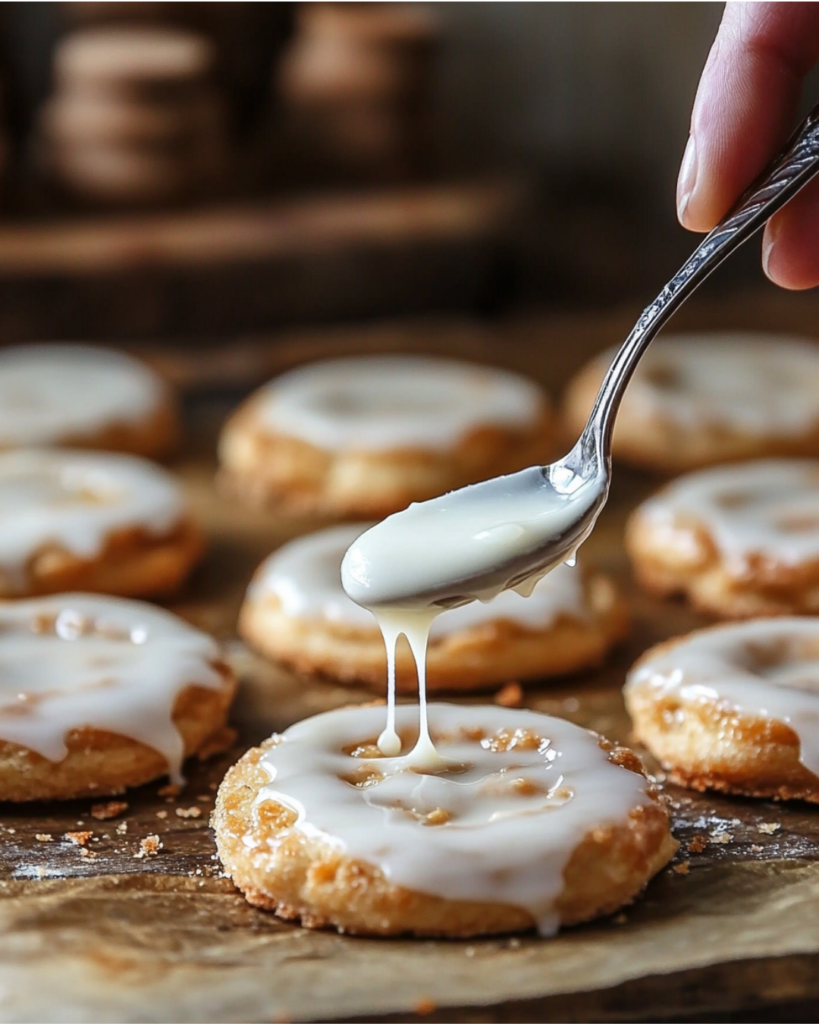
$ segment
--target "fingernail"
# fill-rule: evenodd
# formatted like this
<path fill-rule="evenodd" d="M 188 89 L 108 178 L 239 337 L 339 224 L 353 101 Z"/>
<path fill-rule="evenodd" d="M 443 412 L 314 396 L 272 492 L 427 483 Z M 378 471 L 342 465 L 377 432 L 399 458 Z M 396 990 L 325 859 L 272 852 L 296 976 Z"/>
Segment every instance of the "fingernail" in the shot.
<path fill-rule="evenodd" d="M 681 165 L 677 187 L 677 202 L 678 218 L 681 223 L 685 224 L 685 215 L 688 204 L 696 183 L 697 169 L 697 163 L 696 146 L 694 136 L 690 135 L 688 140 Z"/>
<path fill-rule="evenodd" d="M 773 218 L 767 225 L 763 238 L 762 251 L 762 265 L 764 273 L 770 278 L 769 265 L 771 255 L 778 241 L 779 229 L 779 223 L 777 218 Z"/>

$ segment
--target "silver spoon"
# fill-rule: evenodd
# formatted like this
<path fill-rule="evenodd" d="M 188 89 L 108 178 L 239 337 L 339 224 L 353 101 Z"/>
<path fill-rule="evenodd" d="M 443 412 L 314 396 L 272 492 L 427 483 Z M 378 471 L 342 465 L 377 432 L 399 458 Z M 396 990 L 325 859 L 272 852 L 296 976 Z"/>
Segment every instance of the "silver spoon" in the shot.
<path fill-rule="evenodd" d="M 572 450 L 558 462 L 478 484 L 411 507 L 379 524 L 359 539 L 346 555 L 342 576 L 345 589 L 354 600 L 366 606 L 451 607 L 521 585 L 562 562 L 572 560 L 578 547 L 589 535 L 607 499 L 611 472 L 611 443 L 615 417 L 636 365 L 663 325 L 709 274 L 777 212 L 819 171 L 819 105 L 796 130 L 781 153 L 739 199 L 722 221 L 706 236 L 655 300 L 644 310 L 609 367 L 584 430 Z M 514 502 L 534 497 L 544 510 L 555 509 L 554 529 L 550 529 L 544 516 L 527 540 L 500 554 L 490 546 L 461 545 L 465 511 L 480 513 L 481 503 L 496 509 L 499 497 L 509 502 L 510 518 L 515 519 Z M 440 570 L 431 574 L 422 562 L 427 525 L 439 531 L 438 551 L 452 556 L 441 561 Z M 402 542 L 409 545 L 401 572 L 374 564 L 375 555 Z M 392 534 L 384 536 L 384 528 L 393 525 Z"/>

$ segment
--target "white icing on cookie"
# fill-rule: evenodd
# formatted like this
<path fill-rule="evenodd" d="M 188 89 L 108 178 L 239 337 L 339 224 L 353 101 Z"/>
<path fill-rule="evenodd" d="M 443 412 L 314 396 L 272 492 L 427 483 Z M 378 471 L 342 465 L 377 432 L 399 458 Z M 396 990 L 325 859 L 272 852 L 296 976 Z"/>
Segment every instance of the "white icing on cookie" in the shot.
<path fill-rule="evenodd" d="M 345 449 L 379 451 L 405 447 L 432 449 L 446 448 L 458 443 L 470 431 L 485 424 L 509 428 L 526 428 L 534 425 L 546 406 L 546 398 L 535 383 L 505 370 L 435 358 L 416 356 L 378 356 L 341 359 L 308 364 L 276 378 L 257 393 L 255 404 L 262 426 L 271 431 L 295 437 L 328 451 Z"/>
<path fill-rule="evenodd" d="M 266 751 L 259 763 L 271 779 L 257 796 L 257 806 L 270 799 L 293 810 L 298 816 L 294 827 L 307 835 L 329 840 L 348 856 L 376 865 L 391 883 L 438 897 L 518 906 L 530 912 L 543 934 L 554 934 L 559 923 L 555 905 L 564 888 L 563 871 L 574 850 L 589 832 L 600 826 L 629 827 L 629 810 L 652 803 L 645 778 L 610 762 L 594 735 L 568 722 L 525 710 L 434 704 L 429 707 L 431 732 L 438 751 L 455 770 L 430 775 L 409 767 L 406 758 L 355 758 L 343 751 L 374 740 L 383 725 L 383 709 L 375 707 L 341 709 L 313 717 L 288 729 L 279 743 Z M 418 709 L 403 705 L 396 709 L 396 724 L 400 732 L 417 730 Z M 363 787 L 343 780 L 369 768 L 384 775 Z M 507 750 L 498 750 L 492 739 L 502 731 L 518 735 Z M 252 827 L 243 840 L 251 850 L 254 844 Z"/>
<path fill-rule="evenodd" d="M 294 618 L 322 620 L 375 631 L 377 627 L 372 613 L 352 601 L 342 589 L 340 567 L 345 552 L 366 527 L 362 525 L 332 527 L 289 542 L 268 558 L 258 570 L 249 591 L 250 600 L 263 600 L 266 595 L 275 595 L 285 613 Z M 431 626 L 431 639 L 499 620 L 509 620 L 532 631 L 547 629 L 562 615 L 585 621 L 589 615 L 585 602 L 581 574 L 566 566 L 560 566 L 538 581 L 530 597 L 526 598 L 513 591 L 505 591 L 488 603 L 475 602 L 440 613 Z"/>
<path fill-rule="evenodd" d="M 220 655 L 216 641 L 170 613 L 142 602 L 79 594 L 63 594 L 52 597 L 0 604 L 0 739 L 23 746 L 57 763 L 67 755 L 65 739 L 72 730 L 88 727 L 128 737 L 158 751 L 166 759 L 172 779 L 179 782 L 184 744 L 171 719 L 177 696 L 191 684 L 217 690 L 227 685 L 214 665 Z"/>
<path fill-rule="evenodd" d="M 648 684 L 656 693 L 657 699 L 675 695 L 687 702 L 719 703 L 750 715 L 784 722 L 796 733 L 800 742 L 800 761 L 810 771 L 819 776 L 819 618 L 779 618 L 759 619 L 698 631 L 674 645 L 670 650 L 639 662 L 627 679 L 626 690 Z"/>
<path fill-rule="evenodd" d="M 653 342 L 637 369 L 624 399 L 623 413 L 641 419 L 656 419 L 685 428 L 726 428 L 761 437 L 799 434 L 819 426 L 819 346 L 807 340 L 777 335 L 717 332 L 712 334 L 672 335 Z M 600 357 L 601 366 L 608 366 L 614 351 Z"/>
<path fill-rule="evenodd" d="M 791 565 L 819 557 L 819 461 L 781 459 L 715 467 L 683 476 L 664 488 L 640 507 L 639 514 L 653 530 L 664 532 L 671 547 L 695 524 L 706 529 L 725 561 L 728 571 L 740 577 L 748 571 L 750 560 L 756 557 Z"/>
<path fill-rule="evenodd" d="M 0 349 L 0 447 L 35 446 L 61 443 L 65 440 L 86 438 L 114 426 L 140 424 L 156 412 L 165 400 L 164 384 L 147 366 L 124 354 L 106 349 L 74 344 L 50 343 Z"/>
<path fill-rule="evenodd" d="M 0 453 L 0 573 L 21 590 L 25 589 L 27 563 L 34 554 L 48 546 L 55 545 L 80 558 L 92 560 L 102 552 L 111 533 L 122 529 L 137 528 L 154 535 L 168 534 L 185 515 L 185 503 L 179 486 L 169 473 L 144 459 L 125 455 L 55 449 L 51 450 L 25 450 Z"/>

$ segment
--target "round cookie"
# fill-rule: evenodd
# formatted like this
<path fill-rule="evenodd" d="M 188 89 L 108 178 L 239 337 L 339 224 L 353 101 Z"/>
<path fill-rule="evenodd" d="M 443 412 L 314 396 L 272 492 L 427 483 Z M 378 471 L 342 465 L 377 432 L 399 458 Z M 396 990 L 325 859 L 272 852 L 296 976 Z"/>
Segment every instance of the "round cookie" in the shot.
<path fill-rule="evenodd" d="M 558 928 L 606 914 L 631 901 L 676 850 L 665 811 L 635 756 L 568 722 L 527 711 L 433 703 L 429 708 L 432 733 L 439 753 L 453 768 L 429 774 L 411 755 L 382 758 L 374 744 L 385 720 L 383 707 L 344 708 L 303 721 L 246 754 L 228 773 L 218 792 L 213 820 L 219 854 L 226 871 L 251 903 L 311 927 L 331 927 L 354 934 L 464 937 L 537 928 L 546 936 Z M 407 747 L 417 732 L 418 707 L 398 707 L 397 727 Z"/>
<path fill-rule="evenodd" d="M 509 680 L 535 679 L 579 670 L 599 663 L 612 644 L 627 632 L 627 608 L 608 578 L 562 565 L 539 581 L 530 598 L 508 590 L 489 603 L 475 602 L 443 613 L 433 623 L 427 654 L 427 686 L 431 691 L 487 688 Z M 340 564 L 346 550 L 365 527 L 339 526 L 291 541 L 268 558 L 257 571 L 239 616 L 239 632 L 256 650 L 301 672 L 322 674 L 346 683 L 361 683 L 385 691 L 388 667 L 382 635 L 372 615 L 348 598 L 340 583 Z M 399 692 L 414 693 L 418 687 L 410 647 L 400 644 L 397 652 L 396 681 Z"/>
<path fill-rule="evenodd" d="M 293 513 L 312 513 L 348 518 L 377 518 L 445 491 L 547 460 L 551 444 L 551 415 L 546 398 L 535 383 L 504 370 L 421 356 L 381 356 L 340 359 L 309 364 L 280 376 L 251 396 L 226 424 L 219 444 L 222 478 L 228 488 L 249 501 Z"/>
<path fill-rule="evenodd" d="M 819 346 L 806 339 L 751 333 L 715 333 L 667 336 L 654 342 L 639 363 L 619 411 L 614 432 L 614 455 L 625 462 L 664 474 L 674 474 L 718 463 L 771 456 L 819 456 Z M 566 425 L 574 437 L 582 430 L 614 351 L 605 353 L 586 366 L 570 384 L 564 402 Z"/>
<path fill-rule="evenodd" d="M 203 552 L 204 540 L 188 511 L 180 488 L 169 472 L 136 456 L 54 449 L 24 449 L 0 454 L 0 598 L 45 594 L 74 589 L 131 596 L 167 593 L 181 584 Z"/>
<path fill-rule="evenodd" d="M 0 800 L 25 801 L 114 794 L 167 774 L 180 784 L 182 760 L 198 751 L 223 730 L 237 682 L 213 639 L 168 612 L 144 603 L 82 594 L 63 594 L 51 597 L 0 604 Z"/>
<path fill-rule="evenodd" d="M 712 627 L 657 645 L 642 656 L 630 672 L 623 692 L 636 736 L 666 768 L 673 782 L 699 790 L 713 789 L 744 796 L 819 801 L 819 620 L 812 618 L 772 618 Z"/>
<path fill-rule="evenodd" d="M 177 412 L 168 388 L 160 378 L 144 364 L 122 353 L 98 347 L 60 343 L 46 343 L 0 348 L 0 449 L 52 445 L 106 449 L 148 456 L 162 456 L 175 443 L 178 431 Z"/>
<path fill-rule="evenodd" d="M 638 578 L 645 587 L 661 595 L 683 593 L 697 608 L 726 618 L 819 612 L 819 460 L 766 460 L 739 465 L 711 468 L 680 477 L 636 509 L 626 526 L 626 544 Z"/>
<path fill-rule="evenodd" d="M 173 94 L 200 82 L 212 71 L 214 60 L 214 47 L 205 35 L 167 26 L 121 26 L 110 25 L 77 30 L 63 37 L 56 49 L 54 57 L 54 78 L 59 87 L 67 92 L 103 90 L 108 93 L 145 94 Z"/>

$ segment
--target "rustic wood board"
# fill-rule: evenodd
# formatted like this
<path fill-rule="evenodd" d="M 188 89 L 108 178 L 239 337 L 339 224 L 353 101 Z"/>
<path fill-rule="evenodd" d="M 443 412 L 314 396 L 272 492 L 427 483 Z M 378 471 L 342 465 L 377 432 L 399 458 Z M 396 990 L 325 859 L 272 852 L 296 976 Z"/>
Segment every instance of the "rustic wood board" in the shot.
<path fill-rule="evenodd" d="M 368 191 L 354 190 L 278 197 L 174 211 L 86 216 L 36 222 L 0 222 L 0 344 L 47 337 L 126 338 L 234 333 L 259 327 L 445 310 L 478 308 L 492 284 L 499 253 L 524 194 L 518 182 L 507 179 L 423 183 Z"/>
<path fill-rule="evenodd" d="M 211 402 L 192 421 L 197 443 L 177 467 L 211 536 L 211 555 L 173 607 L 226 641 L 243 682 L 233 718 L 240 735 L 234 749 L 204 764 L 189 764 L 189 787 L 177 798 L 162 797 L 154 784 L 128 795 L 128 811 L 119 819 L 99 822 L 90 816 L 91 801 L 2 809 L 0 824 L 0 1021 L 169 1021 L 415 1019 L 471 1021 L 532 1020 L 646 1020 L 819 998 L 819 813 L 809 807 L 699 796 L 672 789 L 674 829 L 683 846 L 674 864 L 688 863 L 687 875 L 666 869 L 625 913 L 544 941 L 532 936 L 464 942 L 370 941 L 302 930 L 249 907 L 220 873 L 207 820 L 216 786 L 226 767 L 250 744 L 300 718 L 371 694 L 293 676 L 252 657 L 234 637 L 235 616 L 246 581 L 262 556 L 306 525 L 281 523 L 223 500 L 213 491 L 210 452 L 219 409 Z M 584 554 L 617 577 L 633 602 L 634 625 L 630 638 L 603 669 L 552 684 L 526 687 L 526 705 L 573 719 L 623 741 L 630 731 L 619 693 L 628 665 L 650 644 L 703 623 L 680 604 L 650 600 L 632 585 L 620 542 L 628 509 L 655 484 L 619 469 L 609 507 Z M 496 352 L 497 360 L 515 365 L 526 358 L 525 332 L 517 331 L 522 349 L 508 343 Z M 140 838 L 159 835 L 164 847 L 156 857 L 138 858 Z M 95 834 L 84 849 L 63 838 L 66 832 L 87 829 Z M 694 835 L 708 840 L 701 854 L 688 851 Z"/>

